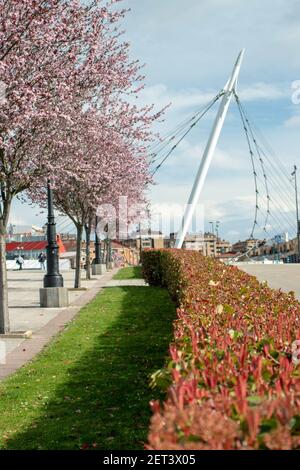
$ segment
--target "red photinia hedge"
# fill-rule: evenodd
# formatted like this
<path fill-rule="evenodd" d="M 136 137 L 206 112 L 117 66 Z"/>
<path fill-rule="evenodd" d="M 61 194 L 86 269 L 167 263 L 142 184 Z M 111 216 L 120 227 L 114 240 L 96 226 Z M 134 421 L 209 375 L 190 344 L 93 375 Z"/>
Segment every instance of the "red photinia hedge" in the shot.
<path fill-rule="evenodd" d="M 166 287 L 178 305 L 178 316 L 174 326 L 174 341 L 170 346 L 170 358 L 165 368 L 152 376 L 155 385 L 169 384 L 167 401 L 161 406 L 156 402 L 152 404 L 153 412 L 148 449 L 300 449 L 300 368 L 292 362 L 292 343 L 300 337 L 300 305 L 292 293 L 287 294 L 274 290 L 233 266 L 227 266 L 213 259 L 205 257 L 198 253 L 179 250 L 149 251 L 143 252 L 142 260 L 145 278 L 149 283 Z"/>

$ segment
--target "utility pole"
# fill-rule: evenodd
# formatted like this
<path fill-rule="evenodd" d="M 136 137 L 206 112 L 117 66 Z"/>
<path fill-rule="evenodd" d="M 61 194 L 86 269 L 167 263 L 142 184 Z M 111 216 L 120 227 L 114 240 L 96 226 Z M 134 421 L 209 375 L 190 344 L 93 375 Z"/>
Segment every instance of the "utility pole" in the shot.
<path fill-rule="evenodd" d="M 294 171 L 292 172 L 292 176 L 294 176 L 295 192 L 296 207 L 297 233 L 297 261 L 299 264 L 300 260 L 300 240 L 299 213 L 298 196 L 297 177 L 297 167 L 298 166 L 294 165 Z"/>
<path fill-rule="evenodd" d="M 215 257 L 216 253 L 216 246 L 215 237 L 214 222 L 210 221 L 212 222 L 209 222 L 211 226 L 212 230 L 213 239 L 214 247 L 213 253 L 213 257 Z"/>
<path fill-rule="evenodd" d="M 219 236 L 219 229 L 220 221 L 216 221 L 216 253 L 218 256 L 218 252 Z M 222 252 L 221 248 L 220 250 L 220 254 Z"/>
<path fill-rule="evenodd" d="M 216 224 L 216 231 L 217 241 L 218 243 L 219 235 L 219 231 L 220 221 L 217 221 Z"/>
<path fill-rule="evenodd" d="M 181 249 L 183 244 L 184 239 L 192 220 L 193 215 L 201 193 L 208 171 L 224 122 L 231 99 L 235 91 L 238 77 L 244 53 L 243 49 L 239 55 L 236 62 L 231 76 L 223 90 L 224 92 L 215 121 L 200 164 L 185 212 L 182 223 L 178 232 L 175 247 Z"/>

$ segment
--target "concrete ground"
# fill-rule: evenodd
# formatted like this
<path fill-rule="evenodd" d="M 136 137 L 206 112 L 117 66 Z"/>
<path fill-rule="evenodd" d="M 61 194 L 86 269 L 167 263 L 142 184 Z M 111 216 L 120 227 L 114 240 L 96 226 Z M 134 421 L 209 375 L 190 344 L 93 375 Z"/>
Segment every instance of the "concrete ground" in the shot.
<path fill-rule="evenodd" d="M 11 332 L 32 330 L 33 334 L 33 339 L 14 338 L 1 338 L 1 350 L 3 353 L 3 341 L 5 344 L 5 364 L 1 364 L 3 361 L 0 356 L 0 378 L 7 376 L 8 364 L 7 359 L 12 358 L 12 366 L 15 370 L 19 364 L 22 365 L 27 356 L 29 359 L 44 346 L 44 344 L 72 318 L 80 309 L 84 305 L 92 299 L 94 295 L 110 281 L 117 270 L 116 269 L 101 276 L 93 276 L 91 281 L 84 280 L 85 272 L 82 273 L 82 290 L 72 290 L 74 282 L 74 270 L 66 271 L 62 272 L 65 287 L 70 288 L 69 293 L 70 307 L 54 309 L 46 308 L 41 308 L 39 302 L 39 290 L 43 285 L 43 278 L 46 273 L 36 270 L 8 271 L 8 289 Z M 28 352 L 20 355 L 25 357 L 19 360 L 20 352 Z"/>
<path fill-rule="evenodd" d="M 259 281 L 267 281 L 270 287 L 276 289 L 280 289 L 285 292 L 294 291 L 297 299 L 300 300 L 300 264 L 255 264 L 239 263 L 238 267 L 243 270 L 249 274 L 256 276 Z"/>

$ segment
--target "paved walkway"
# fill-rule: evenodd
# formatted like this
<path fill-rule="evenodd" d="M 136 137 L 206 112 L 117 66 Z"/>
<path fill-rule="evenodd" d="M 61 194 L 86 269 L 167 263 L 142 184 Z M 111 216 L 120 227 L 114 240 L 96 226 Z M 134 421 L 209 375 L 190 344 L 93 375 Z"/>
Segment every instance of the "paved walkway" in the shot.
<path fill-rule="evenodd" d="M 39 304 L 39 288 L 42 287 L 42 282 L 44 274 L 39 271 L 12 271 L 8 272 L 9 299 L 11 331 L 23 331 L 30 330 L 34 333 L 31 339 L 1 339 L 2 345 L 4 341 L 6 352 L 6 364 L 0 364 L 0 380 L 9 375 L 35 356 L 47 343 L 55 334 L 62 330 L 65 326 L 79 311 L 82 307 L 93 299 L 96 295 L 112 278 L 119 269 L 115 269 L 106 273 L 102 276 L 98 276 L 89 281 L 83 280 L 82 282 L 83 290 L 69 290 L 70 307 L 55 309 L 41 308 Z M 73 288 L 74 276 L 74 271 L 62 272 L 65 282 L 65 286 L 69 288 Z"/>
<path fill-rule="evenodd" d="M 259 281 L 267 281 L 270 287 L 276 289 L 280 289 L 285 292 L 294 291 L 297 299 L 300 300 L 300 264 L 250 264 L 242 263 L 237 265 L 241 269 L 252 275 L 256 276 Z"/>

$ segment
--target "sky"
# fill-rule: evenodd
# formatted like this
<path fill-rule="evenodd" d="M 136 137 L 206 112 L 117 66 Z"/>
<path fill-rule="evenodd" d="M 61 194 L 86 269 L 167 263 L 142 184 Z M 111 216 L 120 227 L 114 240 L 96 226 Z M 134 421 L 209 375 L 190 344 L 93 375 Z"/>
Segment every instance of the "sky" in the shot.
<path fill-rule="evenodd" d="M 267 149 L 264 161 L 269 182 L 269 194 L 273 205 L 267 227 L 269 235 L 288 231 L 292 237 L 295 215 L 293 186 L 288 179 L 294 164 L 299 164 L 300 118 L 300 107 L 297 91 L 300 87 L 300 56 L 299 2 L 295 0 L 253 0 L 249 2 L 240 0 L 123 0 L 123 6 L 130 9 L 124 23 L 125 37 L 131 44 L 132 57 L 138 59 L 145 64 L 146 86 L 141 96 L 140 104 L 154 104 L 157 111 L 171 102 L 163 121 L 155 127 L 163 136 L 178 124 L 198 111 L 225 85 L 240 49 L 245 48 L 245 54 L 238 83 L 237 92 L 251 123 L 258 129 L 259 143 L 263 142 Z M 220 236 L 233 241 L 248 237 L 251 232 L 254 218 L 256 197 L 253 170 L 245 136 L 236 104 L 232 101 L 199 203 L 203 206 L 205 229 L 210 229 L 209 221 L 220 221 Z M 218 102 L 191 132 L 155 176 L 155 184 L 148 193 L 154 213 L 160 213 L 166 218 L 173 206 L 184 205 L 188 199 L 217 108 Z M 267 193 L 262 169 L 257 162 L 256 173 L 260 171 L 258 224 L 255 230 L 257 236 L 262 236 L 267 207 Z M 37 211 L 15 203 L 11 222 L 41 224 L 41 216 L 35 217 Z M 277 159 L 282 162 L 279 170 Z"/>

